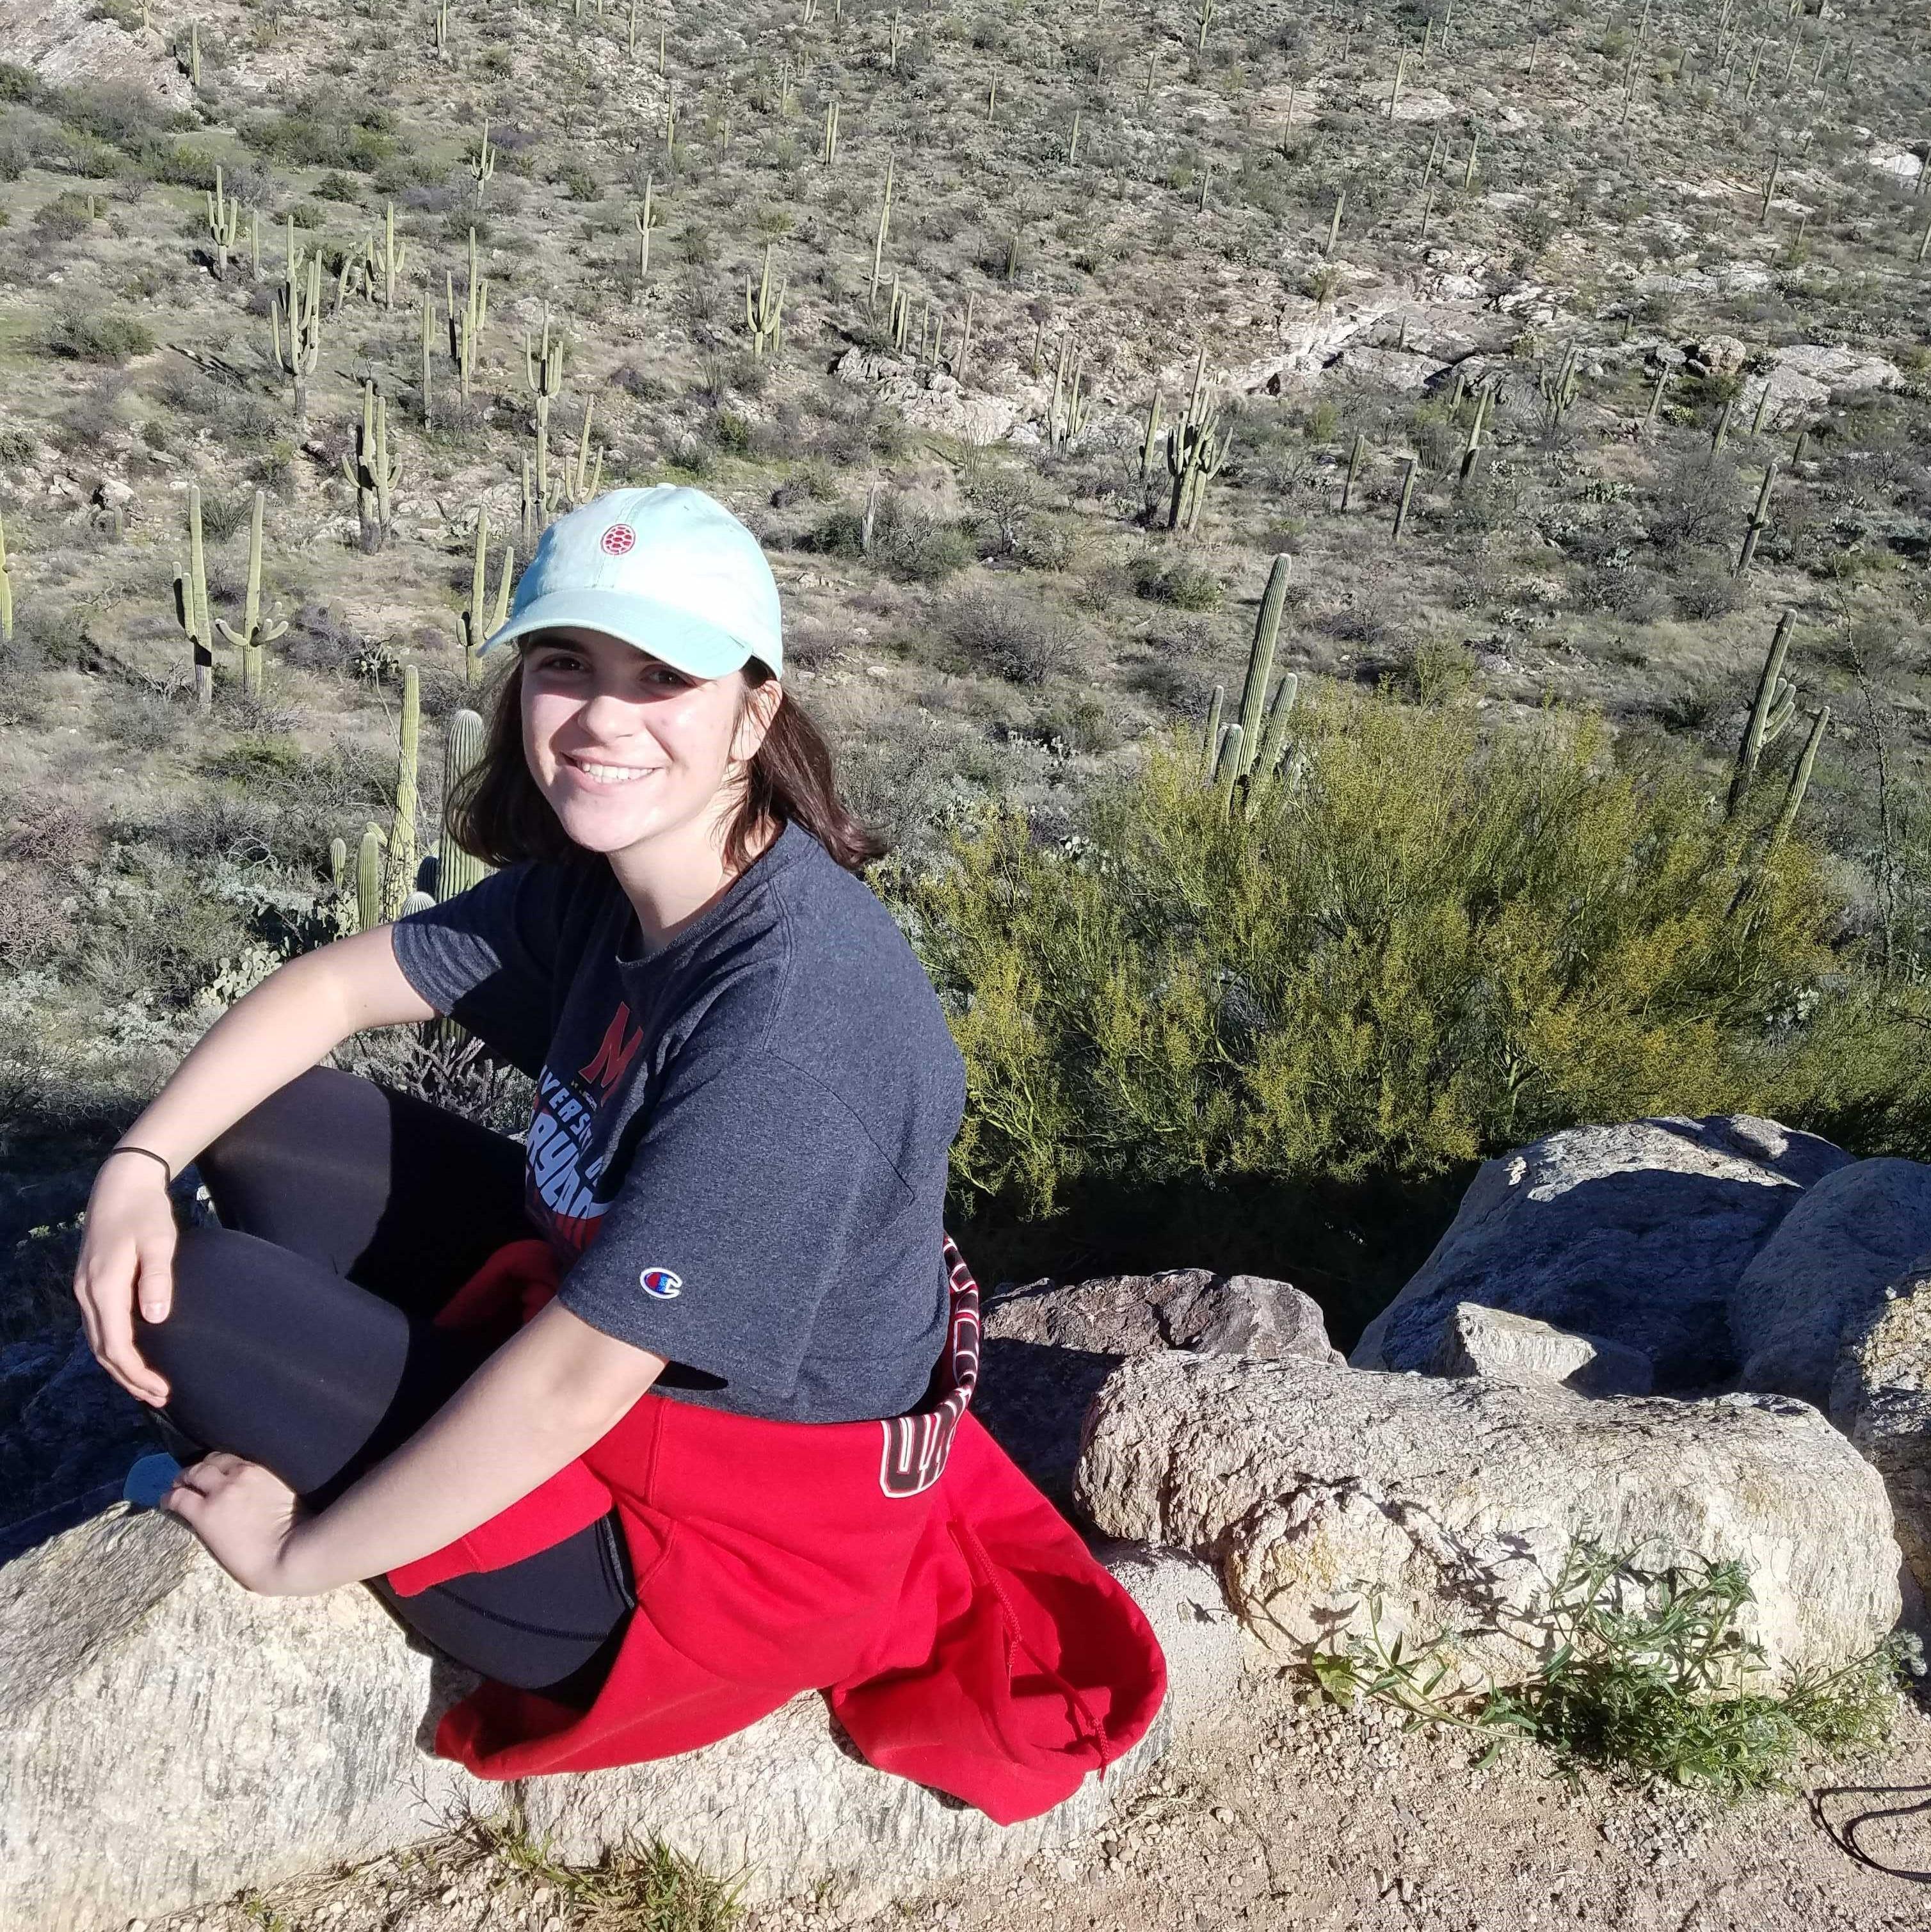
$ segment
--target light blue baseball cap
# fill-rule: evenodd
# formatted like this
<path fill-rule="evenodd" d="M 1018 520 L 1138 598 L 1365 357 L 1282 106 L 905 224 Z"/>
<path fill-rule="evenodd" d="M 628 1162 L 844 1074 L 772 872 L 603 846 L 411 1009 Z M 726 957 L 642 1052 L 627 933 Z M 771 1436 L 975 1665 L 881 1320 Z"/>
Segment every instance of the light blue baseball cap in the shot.
<path fill-rule="evenodd" d="M 568 626 L 594 629 L 621 638 L 699 679 L 724 676 L 754 656 L 782 677 L 781 624 L 777 584 L 756 536 L 718 502 L 694 488 L 665 484 L 609 491 L 558 519 L 547 527 L 517 584 L 508 621 L 486 641 L 485 651 L 537 632 Z"/>

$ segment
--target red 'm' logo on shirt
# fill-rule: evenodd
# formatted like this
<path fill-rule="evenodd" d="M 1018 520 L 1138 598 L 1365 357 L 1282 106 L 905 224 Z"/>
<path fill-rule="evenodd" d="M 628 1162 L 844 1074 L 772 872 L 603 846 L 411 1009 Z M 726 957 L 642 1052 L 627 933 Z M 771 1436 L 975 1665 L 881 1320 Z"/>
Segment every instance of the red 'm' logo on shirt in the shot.
<path fill-rule="evenodd" d="M 640 1028 L 626 1033 L 631 1016 L 627 1002 L 619 1002 L 595 1056 L 580 1071 L 580 1077 L 597 1085 L 601 1096 L 607 1096 L 623 1077 L 643 1036 Z"/>

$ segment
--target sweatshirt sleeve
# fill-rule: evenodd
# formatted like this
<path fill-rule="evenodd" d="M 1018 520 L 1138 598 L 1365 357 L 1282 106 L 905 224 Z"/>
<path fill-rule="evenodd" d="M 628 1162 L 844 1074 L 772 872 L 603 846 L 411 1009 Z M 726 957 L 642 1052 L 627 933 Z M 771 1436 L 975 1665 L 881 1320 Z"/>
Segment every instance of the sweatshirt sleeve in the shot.
<path fill-rule="evenodd" d="M 391 926 L 393 952 L 406 979 L 439 1013 L 452 1017 L 496 1052 L 535 1078 L 550 1038 L 562 928 L 571 881 L 566 868 L 539 861 L 527 861 L 491 872 L 475 885 L 445 901 L 397 919 Z"/>
<path fill-rule="evenodd" d="M 664 1089 L 643 1126 L 595 1240 L 564 1276 L 557 1298 L 583 1319 L 606 1333 L 721 1380 L 752 1403 L 781 1403 L 791 1395 L 835 1271 L 886 1222 L 912 1204 L 913 1192 L 845 1103 L 809 1072 L 766 1052 L 740 1055 L 721 1068 L 697 1054 L 669 1068 Z"/>

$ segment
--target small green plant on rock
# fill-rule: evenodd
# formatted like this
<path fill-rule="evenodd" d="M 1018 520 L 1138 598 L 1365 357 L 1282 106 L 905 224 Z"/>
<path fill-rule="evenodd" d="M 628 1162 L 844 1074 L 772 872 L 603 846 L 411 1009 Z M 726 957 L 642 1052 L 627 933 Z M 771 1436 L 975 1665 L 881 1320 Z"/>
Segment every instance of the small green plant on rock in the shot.
<path fill-rule="evenodd" d="M 1349 1633 L 1308 1660 L 1321 1690 L 1339 1702 L 1375 1697 L 1408 1712 L 1411 1723 L 1461 1729 L 1489 1741 L 1477 1762 L 1487 1763 L 1512 1736 L 1543 1744 L 1570 1774 L 1585 1764 L 1636 1778 L 1660 1778 L 1733 1798 L 1750 1791 L 1785 1789 L 1791 1768 L 1819 1753 L 1834 1758 L 1876 1746 L 1889 1735 L 1903 1676 L 1924 1670 L 1918 1639 L 1897 1634 L 1840 1667 L 1794 1670 L 1777 1692 L 1749 1682 L 1767 1674 L 1762 1648 L 1738 1628 L 1738 1612 L 1753 1600 L 1747 1565 L 1690 1556 L 1648 1568 L 1636 1550 L 1611 1551 L 1588 1537 L 1574 1539 L 1553 1578 L 1504 1634 L 1538 1657 L 1534 1673 L 1512 1687 L 1459 1689 L 1453 1653 L 1466 1634 L 1446 1630 L 1417 1646 L 1385 1636 L 1381 1591 L 1364 1589 L 1369 1630 Z"/>

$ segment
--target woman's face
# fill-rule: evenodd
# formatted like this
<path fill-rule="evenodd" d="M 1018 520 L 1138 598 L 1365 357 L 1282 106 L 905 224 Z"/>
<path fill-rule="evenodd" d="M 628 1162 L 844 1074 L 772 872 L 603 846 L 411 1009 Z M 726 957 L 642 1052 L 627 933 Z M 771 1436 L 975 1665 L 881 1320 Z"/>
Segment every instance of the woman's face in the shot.
<path fill-rule="evenodd" d="M 781 697 L 776 680 L 751 693 L 742 724 L 733 729 L 745 685 L 742 670 L 700 680 L 607 633 L 574 628 L 544 632 L 524 648 L 521 697 L 524 748 L 531 772 L 570 838 L 586 850 L 608 854 L 729 812 L 721 793 L 733 760 L 747 761 L 754 754 Z"/>

